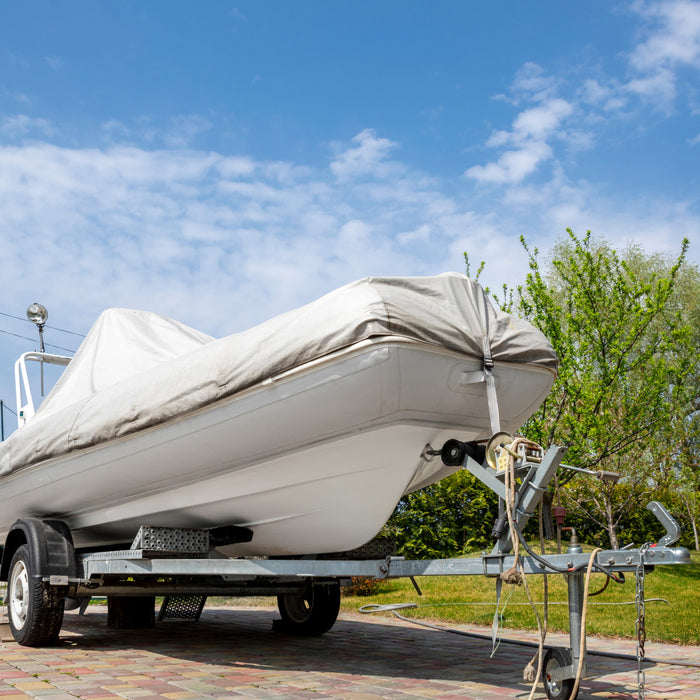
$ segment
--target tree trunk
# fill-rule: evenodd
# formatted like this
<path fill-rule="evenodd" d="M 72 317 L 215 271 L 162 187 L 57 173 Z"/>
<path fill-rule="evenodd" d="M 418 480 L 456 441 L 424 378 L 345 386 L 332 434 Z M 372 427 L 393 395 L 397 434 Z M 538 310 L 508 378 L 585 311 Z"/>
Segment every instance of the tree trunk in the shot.
<path fill-rule="evenodd" d="M 693 511 L 691 510 L 690 503 L 686 501 L 685 503 L 686 507 L 692 527 L 693 531 L 694 541 L 696 551 L 700 551 L 700 545 L 697 526 Z"/>
<path fill-rule="evenodd" d="M 606 496 L 604 496 L 604 501 L 606 520 L 606 525 L 610 542 L 611 549 L 619 549 L 619 544 L 616 531 L 616 527 L 614 522 L 612 508 L 612 501 Z"/>
<path fill-rule="evenodd" d="M 548 491 L 543 491 L 541 503 L 543 524 L 544 538 L 548 540 L 553 540 L 556 535 L 552 516 L 552 494 Z"/>

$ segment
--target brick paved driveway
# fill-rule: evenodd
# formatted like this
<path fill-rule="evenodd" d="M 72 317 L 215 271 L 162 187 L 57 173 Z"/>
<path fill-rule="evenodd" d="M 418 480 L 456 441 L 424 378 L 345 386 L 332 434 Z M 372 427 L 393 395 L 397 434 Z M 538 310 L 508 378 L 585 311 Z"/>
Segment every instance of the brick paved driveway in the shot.
<path fill-rule="evenodd" d="M 526 648 L 502 645 L 494 659 L 490 659 L 490 643 L 411 626 L 394 619 L 344 614 L 331 632 L 320 638 L 296 638 L 273 632 L 270 625 L 276 614 L 272 609 L 230 608 L 208 608 L 199 623 L 159 623 L 155 629 L 133 632 L 117 632 L 106 628 L 106 608 L 92 606 L 85 617 L 67 612 L 60 643 L 53 648 L 31 649 L 5 642 L 0 650 L 0 699 L 12 697 L 83 698 L 210 698 L 214 697 L 378 699 L 431 698 L 468 699 L 527 698 L 530 687 L 520 679 L 532 652 Z M 636 662 L 589 657 L 590 678 L 583 682 L 579 698 L 636 698 Z M 647 686 L 650 698 L 700 698 L 700 669 L 657 665 L 647 669 Z M 700 661 L 700 647 L 671 647 L 647 644 L 647 655 Z M 590 648 L 634 653 L 634 645 L 628 642 L 591 640 Z M 550 643 L 564 644 L 566 638 L 551 634 Z M 533 638 L 526 634 L 507 633 L 522 639 Z M 536 697 L 544 698 L 540 685 Z"/>

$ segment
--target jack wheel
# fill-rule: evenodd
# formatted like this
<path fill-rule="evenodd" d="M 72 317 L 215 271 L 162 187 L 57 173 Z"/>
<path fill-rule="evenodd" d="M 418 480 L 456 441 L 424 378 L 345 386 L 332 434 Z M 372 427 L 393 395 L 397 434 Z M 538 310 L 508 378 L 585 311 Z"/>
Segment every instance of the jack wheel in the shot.
<path fill-rule="evenodd" d="M 323 585 L 309 585 L 303 595 L 278 595 L 278 608 L 282 619 L 281 624 L 275 627 L 281 631 L 300 636 L 319 636 L 331 629 L 337 618 L 340 607 L 340 588 L 338 583 Z"/>
<path fill-rule="evenodd" d="M 555 681 L 552 677 L 552 673 L 556 670 L 564 667 L 571 666 L 571 658 L 569 650 L 559 647 L 552 647 L 547 650 L 544 658 L 543 667 L 543 681 L 545 693 L 550 700 L 570 700 L 574 685 L 574 678 L 569 678 Z"/>
<path fill-rule="evenodd" d="M 42 581 L 34 575 L 30 554 L 29 546 L 24 544 L 17 549 L 10 563 L 7 594 L 8 619 L 13 637 L 20 644 L 26 646 L 37 646 L 55 643 L 59 635 L 63 619 L 65 593 L 62 589 Z"/>

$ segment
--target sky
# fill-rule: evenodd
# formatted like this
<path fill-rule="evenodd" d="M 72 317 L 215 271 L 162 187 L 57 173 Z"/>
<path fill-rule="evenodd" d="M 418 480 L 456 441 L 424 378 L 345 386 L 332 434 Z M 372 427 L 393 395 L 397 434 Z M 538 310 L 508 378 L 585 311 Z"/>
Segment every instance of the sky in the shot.
<path fill-rule="evenodd" d="M 700 1 L 499 2 L 354 0 L 164 2 L 30 0 L 0 3 L 0 399 L 14 410 L 13 362 L 21 352 L 37 349 L 36 329 L 23 317 L 35 300 L 50 310 L 45 337 L 49 351 L 72 352 L 105 307 L 154 310 L 218 337 L 244 329 L 364 276 L 426 275 L 465 269 L 463 252 L 468 252 L 474 268 L 484 260 L 483 282 L 495 287 L 523 280 L 528 267 L 520 236 L 545 256 L 569 226 L 581 235 L 588 230 L 621 248 L 633 242 L 649 252 L 679 253 L 683 236 L 691 239 L 690 262 L 700 261 Z M 5 412 L 6 434 L 16 420 Z"/>

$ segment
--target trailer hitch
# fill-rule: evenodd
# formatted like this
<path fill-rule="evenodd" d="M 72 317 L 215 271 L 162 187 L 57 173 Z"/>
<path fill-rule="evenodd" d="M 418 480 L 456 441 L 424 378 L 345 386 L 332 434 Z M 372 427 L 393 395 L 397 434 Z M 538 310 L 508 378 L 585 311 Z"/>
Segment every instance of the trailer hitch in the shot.
<path fill-rule="evenodd" d="M 669 547 L 679 540 L 681 532 L 680 527 L 677 522 L 660 502 L 656 501 L 652 501 L 647 505 L 647 509 L 651 511 L 664 528 L 667 533 L 657 542 L 657 546 L 664 546 Z"/>

